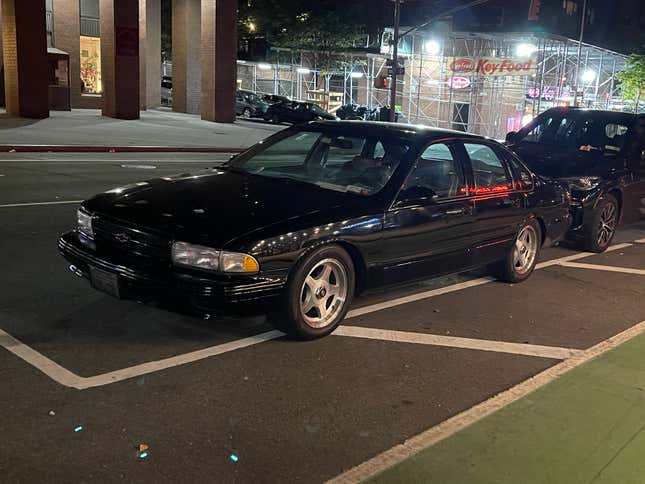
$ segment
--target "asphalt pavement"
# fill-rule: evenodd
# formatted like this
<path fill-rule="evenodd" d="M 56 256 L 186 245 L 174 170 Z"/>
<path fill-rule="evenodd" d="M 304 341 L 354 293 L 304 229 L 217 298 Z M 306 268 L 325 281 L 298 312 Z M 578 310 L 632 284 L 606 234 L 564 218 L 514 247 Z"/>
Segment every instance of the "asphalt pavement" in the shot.
<path fill-rule="evenodd" d="M 0 474 L 5 482 L 320 482 L 331 479 L 377 455 L 642 322 L 645 318 L 645 224 L 625 228 L 618 234 L 614 249 L 605 254 L 589 255 L 564 247 L 543 250 L 542 264 L 530 280 L 520 285 L 502 284 L 479 272 L 450 276 L 359 297 L 345 323 L 335 335 L 313 342 L 285 341 L 261 318 L 204 320 L 129 301 L 119 301 L 91 289 L 87 283 L 71 274 L 57 251 L 57 236 L 74 225 L 77 201 L 105 189 L 153 177 L 202 170 L 225 160 L 227 155 L 63 155 L 14 153 L 0 156 L 0 244 L 2 248 L 0 308 Z"/>

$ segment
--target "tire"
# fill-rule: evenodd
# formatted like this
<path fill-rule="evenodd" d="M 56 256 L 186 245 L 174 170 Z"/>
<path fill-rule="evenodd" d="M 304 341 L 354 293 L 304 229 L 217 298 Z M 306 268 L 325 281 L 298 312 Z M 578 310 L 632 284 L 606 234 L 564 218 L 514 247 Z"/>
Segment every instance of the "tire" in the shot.
<path fill-rule="evenodd" d="M 315 250 L 298 263 L 289 278 L 280 310 L 270 315 L 271 322 L 293 339 L 310 340 L 323 337 L 334 331 L 345 317 L 353 298 L 355 283 L 355 274 L 353 261 L 346 251 L 335 245 L 328 245 Z"/>
<path fill-rule="evenodd" d="M 581 245 L 582 250 L 598 253 L 604 252 L 611 244 L 615 233 L 619 215 L 619 206 L 616 198 L 609 194 L 604 196 L 583 226 L 583 237 Z"/>
<path fill-rule="evenodd" d="M 243 111 L 242 116 L 246 118 L 251 118 L 252 114 L 251 110 L 249 108 L 245 108 Z"/>
<path fill-rule="evenodd" d="M 542 230 L 540 225 L 536 219 L 532 218 L 525 221 L 521 226 L 516 236 L 514 245 L 509 251 L 505 259 L 496 266 L 495 271 L 498 278 L 502 281 L 510 283 L 518 283 L 527 279 L 532 273 L 536 265 L 543 238 Z"/>
<path fill-rule="evenodd" d="M 275 114 L 271 116 L 271 122 L 274 124 L 280 124 L 281 122 L 280 118 Z"/>

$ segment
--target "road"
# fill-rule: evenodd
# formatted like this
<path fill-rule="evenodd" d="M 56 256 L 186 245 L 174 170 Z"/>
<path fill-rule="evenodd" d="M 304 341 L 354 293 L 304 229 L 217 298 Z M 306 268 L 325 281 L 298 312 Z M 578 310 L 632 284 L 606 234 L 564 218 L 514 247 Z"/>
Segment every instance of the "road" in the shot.
<path fill-rule="evenodd" d="M 526 284 L 505 285 L 478 273 L 460 274 L 359 297 L 344 325 L 333 336 L 309 343 L 284 340 L 262 318 L 202 320 L 134 302 L 116 300 L 90 289 L 87 283 L 71 274 L 56 249 L 57 236 L 74 224 L 77 201 L 100 191 L 147 178 L 204 169 L 227 158 L 223 155 L 65 155 L 13 153 L 0 157 L 0 239 L 2 248 L 0 306 L 0 472 L 6 482 L 320 482 L 328 480 L 430 428 L 493 397 L 645 320 L 645 223 L 621 230 L 611 252 L 592 256 L 562 247 L 543 250 L 540 268 Z M 150 447 L 145 459 L 136 449 L 141 443 Z"/>

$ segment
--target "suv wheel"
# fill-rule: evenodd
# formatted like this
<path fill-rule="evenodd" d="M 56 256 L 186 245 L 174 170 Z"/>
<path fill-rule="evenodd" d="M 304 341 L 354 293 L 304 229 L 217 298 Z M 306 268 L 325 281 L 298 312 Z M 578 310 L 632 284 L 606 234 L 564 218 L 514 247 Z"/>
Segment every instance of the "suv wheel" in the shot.
<path fill-rule="evenodd" d="M 585 250 L 598 253 L 603 252 L 609 247 L 615 234 L 616 228 L 618 222 L 619 212 L 618 203 L 614 195 L 605 195 L 584 225 L 583 230 L 583 239 L 582 248 Z"/>
<path fill-rule="evenodd" d="M 250 118 L 252 116 L 252 112 L 251 112 L 250 108 L 245 108 L 242 113 L 243 117 L 248 118 Z"/>
<path fill-rule="evenodd" d="M 287 284 L 282 310 L 270 316 L 275 326 L 294 338 L 308 340 L 323 337 L 334 331 L 345 317 L 353 298 L 355 283 L 354 265 L 350 256 L 341 247 L 330 245 L 314 251 L 296 266 Z"/>

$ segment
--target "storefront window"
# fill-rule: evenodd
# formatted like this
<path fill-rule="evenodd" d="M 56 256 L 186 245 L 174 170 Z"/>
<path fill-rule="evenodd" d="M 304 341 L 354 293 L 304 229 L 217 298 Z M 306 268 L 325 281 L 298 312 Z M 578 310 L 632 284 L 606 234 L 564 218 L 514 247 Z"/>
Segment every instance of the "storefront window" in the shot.
<path fill-rule="evenodd" d="M 89 94 L 97 94 L 102 93 L 100 39 L 99 37 L 80 36 L 80 43 L 81 87 L 82 93 Z"/>

